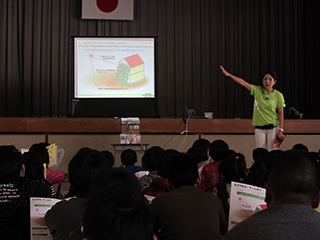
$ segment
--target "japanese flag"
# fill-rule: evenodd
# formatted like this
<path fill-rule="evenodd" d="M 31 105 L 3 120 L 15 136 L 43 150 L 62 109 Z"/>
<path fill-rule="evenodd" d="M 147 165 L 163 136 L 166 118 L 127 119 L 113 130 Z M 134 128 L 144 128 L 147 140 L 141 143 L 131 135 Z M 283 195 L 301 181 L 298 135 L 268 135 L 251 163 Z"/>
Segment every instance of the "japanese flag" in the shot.
<path fill-rule="evenodd" d="M 117 20 L 133 20 L 134 18 L 134 0 L 82 0 L 82 19 L 96 19 Z"/>

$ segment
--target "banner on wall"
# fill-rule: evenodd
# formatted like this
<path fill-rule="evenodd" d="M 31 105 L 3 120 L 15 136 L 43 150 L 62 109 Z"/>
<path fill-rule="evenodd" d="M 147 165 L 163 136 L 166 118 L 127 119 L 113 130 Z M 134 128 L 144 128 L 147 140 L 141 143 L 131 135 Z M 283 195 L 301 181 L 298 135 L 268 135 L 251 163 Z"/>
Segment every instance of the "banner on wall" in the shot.
<path fill-rule="evenodd" d="M 134 18 L 134 0 L 82 0 L 82 19 L 93 19 L 114 20 L 133 20 Z"/>

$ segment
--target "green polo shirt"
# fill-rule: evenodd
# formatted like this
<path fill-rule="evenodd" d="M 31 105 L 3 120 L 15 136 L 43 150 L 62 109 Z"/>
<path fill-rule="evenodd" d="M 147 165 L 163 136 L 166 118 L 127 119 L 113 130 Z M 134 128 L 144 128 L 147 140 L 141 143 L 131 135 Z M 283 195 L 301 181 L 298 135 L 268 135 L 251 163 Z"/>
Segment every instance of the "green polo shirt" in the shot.
<path fill-rule="evenodd" d="M 263 87 L 254 85 L 251 85 L 251 94 L 255 98 L 254 102 L 253 115 L 252 125 L 257 126 L 262 126 L 272 124 L 275 126 L 278 126 L 278 116 L 277 109 L 281 108 L 286 106 L 285 103 L 283 95 L 279 91 L 275 90 L 272 92 L 267 92 Z"/>

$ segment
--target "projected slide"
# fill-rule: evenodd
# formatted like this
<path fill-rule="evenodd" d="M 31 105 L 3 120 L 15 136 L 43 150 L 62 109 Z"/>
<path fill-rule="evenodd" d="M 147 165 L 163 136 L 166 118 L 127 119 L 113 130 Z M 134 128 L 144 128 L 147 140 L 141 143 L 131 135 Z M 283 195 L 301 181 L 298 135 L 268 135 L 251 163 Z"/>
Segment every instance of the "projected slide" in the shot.
<path fill-rule="evenodd" d="M 155 98 L 155 81 L 154 38 L 91 38 L 77 37 L 74 39 L 75 61 L 75 68 L 74 97 L 77 98 Z"/>

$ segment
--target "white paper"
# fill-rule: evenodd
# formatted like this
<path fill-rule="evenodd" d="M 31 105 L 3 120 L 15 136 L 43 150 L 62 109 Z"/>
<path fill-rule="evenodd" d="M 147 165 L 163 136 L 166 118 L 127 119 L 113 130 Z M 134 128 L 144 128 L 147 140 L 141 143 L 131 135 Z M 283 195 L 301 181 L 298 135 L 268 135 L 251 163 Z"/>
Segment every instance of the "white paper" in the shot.
<path fill-rule="evenodd" d="M 230 203 L 229 222 L 228 227 L 229 225 L 229 230 L 242 221 L 254 214 L 255 212 L 265 208 L 266 207 L 265 198 L 265 190 L 266 189 L 246 184 L 235 182 L 231 183 Z"/>
<path fill-rule="evenodd" d="M 31 240 L 35 239 L 39 240 L 46 239 L 53 239 L 48 228 L 44 219 L 44 217 L 47 211 L 54 205 L 61 200 L 52 198 L 32 198 L 31 196 L 30 201 L 30 238 Z"/>

